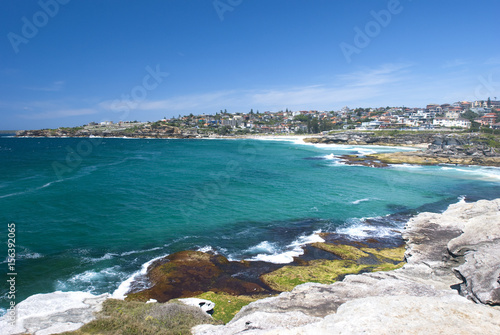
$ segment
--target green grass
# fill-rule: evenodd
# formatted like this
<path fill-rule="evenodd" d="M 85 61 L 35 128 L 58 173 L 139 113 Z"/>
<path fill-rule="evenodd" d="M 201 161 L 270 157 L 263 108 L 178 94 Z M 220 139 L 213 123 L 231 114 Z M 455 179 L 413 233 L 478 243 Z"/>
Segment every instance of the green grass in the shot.
<path fill-rule="evenodd" d="M 214 312 L 212 316 L 215 320 L 219 320 L 227 324 L 241 309 L 243 307 L 254 301 L 255 301 L 263 297 L 240 296 L 236 296 L 221 292 L 216 293 L 209 291 L 195 297 L 197 298 L 209 300 L 215 303 Z"/>
<path fill-rule="evenodd" d="M 103 309 L 99 314 L 97 319 L 85 325 L 77 331 L 62 333 L 66 335 L 85 335 L 89 334 L 116 335 L 150 335 L 148 334 L 168 335 L 191 334 L 190 329 L 195 325 L 208 323 L 217 324 L 219 323 L 198 308 L 184 305 L 180 303 L 167 303 L 163 304 L 155 303 L 149 304 L 138 302 L 129 302 L 121 300 L 109 299 L 103 303 Z"/>

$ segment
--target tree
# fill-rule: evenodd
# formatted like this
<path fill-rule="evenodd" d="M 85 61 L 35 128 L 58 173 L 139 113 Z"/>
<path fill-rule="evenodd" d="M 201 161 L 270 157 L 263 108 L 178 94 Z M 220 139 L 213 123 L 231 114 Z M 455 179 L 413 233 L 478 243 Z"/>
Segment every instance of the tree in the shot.
<path fill-rule="evenodd" d="M 462 118 L 469 119 L 467 120 L 473 121 L 479 117 L 479 115 L 471 110 L 470 109 L 468 110 L 462 114 Z"/>
<path fill-rule="evenodd" d="M 487 102 L 487 107 L 491 107 L 491 101 L 490 97 L 488 97 Z"/>

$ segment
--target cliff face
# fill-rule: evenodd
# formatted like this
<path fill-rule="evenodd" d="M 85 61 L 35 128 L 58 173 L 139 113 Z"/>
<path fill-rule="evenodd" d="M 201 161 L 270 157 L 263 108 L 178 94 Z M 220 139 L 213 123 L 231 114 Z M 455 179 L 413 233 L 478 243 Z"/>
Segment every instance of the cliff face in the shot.
<path fill-rule="evenodd" d="M 230 323 L 224 326 L 201 325 L 193 328 L 194 334 L 233 334 L 243 332 L 247 334 L 381 334 L 420 334 L 429 333 L 452 334 L 468 334 L 472 333 L 497 334 L 500 324 L 500 199 L 469 204 L 462 202 L 451 206 L 442 214 L 422 213 L 407 223 L 403 236 L 407 242 L 406 264 L 403 268 L 388 272 L 378 272 L 347 276 L 343 281 L 328 285 L 310 283 L 298 286 L 290 292 L 283 293 L 278 296 L 257 301 L 243 308 Z"/>

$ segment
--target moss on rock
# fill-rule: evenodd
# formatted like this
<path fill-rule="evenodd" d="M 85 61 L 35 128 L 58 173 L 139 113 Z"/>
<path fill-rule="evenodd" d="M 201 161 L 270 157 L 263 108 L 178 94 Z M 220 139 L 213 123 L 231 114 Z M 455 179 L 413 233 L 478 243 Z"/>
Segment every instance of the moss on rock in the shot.
<path fill-rule="evenodd" d="M 352 260 L 314 260 L 305 266 L 285 266 L 273 272 L 261 276 L 262 280 L 269 286 L 275 290 L 280 291 L 289 291 L 299 284 L 310 282 L 322 283 L 327 284 L 335 282 L 342 276 L 357 273 L 371 266 L 360 264 Z"/>
<path fill-rule="evenodd" d="M 354 246 L 343 244 L 319 243 L 313 243 L 311 246 L 315 247 L 328 252 L 334 254 L 342 259 L 356 260 L 362 257 L 366 257 L 369 255 L 360 249 Z"/>
<path fill-rule="evenodd" d="M 313 260 L 302 266 L 295 266 L 289 265 L 261 276 L 261 280 L 270 287 L 277 291 L 289 291 L 299 284 L 310 282 L 329 284 L 341 279 L 348 274 L 355 274 L 367 271 L 387 271 L 396 269 L 403 266 L 403 262 L 405 247 L 380 249 L 361 247 L 359 248 L 351 245 L 324 243 L 315 243 L 311 246 L 333 253 L 343 260 Z"/>

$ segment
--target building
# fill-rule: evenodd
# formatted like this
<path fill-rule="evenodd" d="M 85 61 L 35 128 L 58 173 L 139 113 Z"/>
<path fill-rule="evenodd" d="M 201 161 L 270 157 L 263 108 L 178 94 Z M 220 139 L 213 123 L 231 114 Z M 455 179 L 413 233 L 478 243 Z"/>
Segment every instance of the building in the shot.
<path fill-rule="evenodd" d="M 483 126 L 491 126 L 496 123 L 496 121 L 497 115 L 494 113 L 490 113 L 486 114 L 479 119 L 475 120 L 475 121 L 479 123 Z"/>
<path fill-rule="evenodd" d="M 435 126 L 450 127 L 457 127 L 469 129 L 471 125 L 471 121 L 467 119 L 460 118 L 456 119 L 451 119 L 444 117 L 438 117 L 433 120 L 433 125 Z"/>

